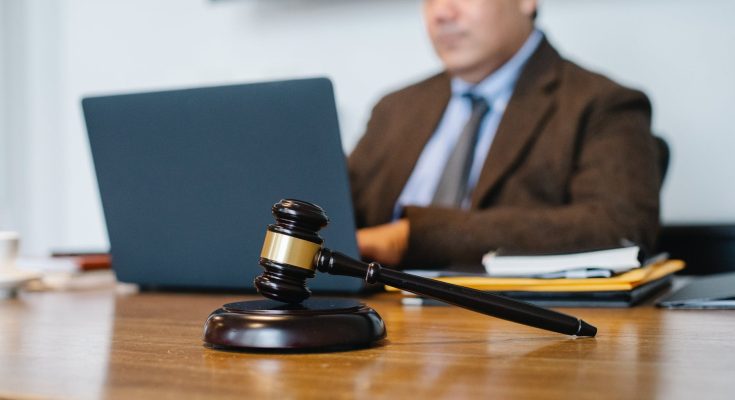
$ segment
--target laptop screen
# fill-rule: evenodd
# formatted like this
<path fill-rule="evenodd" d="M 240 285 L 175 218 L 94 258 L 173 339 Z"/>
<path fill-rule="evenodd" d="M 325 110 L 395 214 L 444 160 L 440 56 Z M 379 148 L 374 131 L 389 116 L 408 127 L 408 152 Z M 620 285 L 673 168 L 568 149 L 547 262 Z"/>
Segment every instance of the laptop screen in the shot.
<path fill-rule="evenodd" d="M 272 223 L 271 206 L 283 198 L 301 199 L 321 205 L 332 221 L 321 233 L 327 247 L 357 257 L 355 230 L 345 158 L 341 145 L 332 85 L 326 78 L 309 79 L 84 98 L 82 103 L 108 230 L 114 268 L 119 280 L 145 286 L 197 289 L 253 289 L 253 278 L 262 273 L 258 261 L 267 225 Z M 317 274 L 308 284 L 314 290 L 355 291 L 363 285 L 358 279 Z"/>

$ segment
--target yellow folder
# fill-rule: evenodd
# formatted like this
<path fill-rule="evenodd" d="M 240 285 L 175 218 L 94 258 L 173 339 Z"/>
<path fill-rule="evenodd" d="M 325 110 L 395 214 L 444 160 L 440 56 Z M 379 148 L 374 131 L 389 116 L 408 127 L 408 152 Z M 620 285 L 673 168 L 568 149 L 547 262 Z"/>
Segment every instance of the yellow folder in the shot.
<path fill-rule="evenodd" d="M 644 284 L 659 279 L 683 269 L 686 264 L 680 260 L 668 260 L 639 268 L 608 278 L 597 278 L 575 279 L 562 278 L 557 279 L 517 278 L 503 278 L 483 276 L 452 276 L 432 278 L 440 281 L 485 291 L 526 291 L 549 292 L 577 292 L 600 291 L 627 291 Z M 387 290 L 398 290 L 388 286 Z"/>

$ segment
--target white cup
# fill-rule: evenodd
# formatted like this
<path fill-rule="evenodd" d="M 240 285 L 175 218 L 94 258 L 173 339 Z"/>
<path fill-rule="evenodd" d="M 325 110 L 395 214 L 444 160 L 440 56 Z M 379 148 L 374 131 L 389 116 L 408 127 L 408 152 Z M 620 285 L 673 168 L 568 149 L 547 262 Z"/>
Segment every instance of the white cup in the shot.
<path fill-rule="evenodd" d="M 0 272 L 4 271 L 13 270 L 15 267 L 15 261 L 18 254 L 19 246 L 19 233 L 12 231 L 0 231 Z"/>

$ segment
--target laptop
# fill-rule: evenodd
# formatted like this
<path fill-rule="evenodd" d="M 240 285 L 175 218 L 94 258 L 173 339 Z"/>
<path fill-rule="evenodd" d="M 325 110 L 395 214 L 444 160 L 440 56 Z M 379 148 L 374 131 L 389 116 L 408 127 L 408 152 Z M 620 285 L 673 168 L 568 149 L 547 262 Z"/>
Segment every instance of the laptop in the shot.
<path fill-rule="evenodd" d="M 357 258 L 354 219 L 345 157 L 342 149 L 332 83 L 324 78 L 295 80 L 92 97 L 83 98 L 82 104 L 109 237 L 113 268 L 119 281 L 138 284 L 144 289 L 229 290 L 254 290 L 253 279 L 263 271 L 258 262 L 267 226 L 274 222 L 270 207 L 283 198 L 300 199 L 320 205 L 330 218 L 330 224 L 320 232 L 326 247 Z M 364 286 L 360 279 L 318 273 L 306 284 L 314 291 L 356 292 Z"/>

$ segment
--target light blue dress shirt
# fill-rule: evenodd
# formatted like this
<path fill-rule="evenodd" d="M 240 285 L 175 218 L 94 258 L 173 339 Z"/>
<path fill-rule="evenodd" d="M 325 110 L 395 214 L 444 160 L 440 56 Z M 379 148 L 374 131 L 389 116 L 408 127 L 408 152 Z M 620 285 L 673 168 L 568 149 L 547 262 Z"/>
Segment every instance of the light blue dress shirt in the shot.
<path fill-rule="evenodd" d="M 451 79 L 451 97 L 437 128 L 423 150 L 394 208 L 394 219 L 400 218 L 403 207 L 408 205 L 421 206 L 430 205 L 447 161 L 471 114 L 471 101 L 462 95 L 469 92 L 485 98 L 491 108 L 481 123 L 468 183 L 468 192 L 471 193 L 477 182 L 499 124 L 515 87 L 516 82 L 525 64 L 543 39 L 543 34 L 538 30 L 534 30 L 524 44 L 515 55 L 500 68 L 474 86 L 458 78 Z M 466 210 L 470 205 L 469 194 L 462 205 Z"/>

